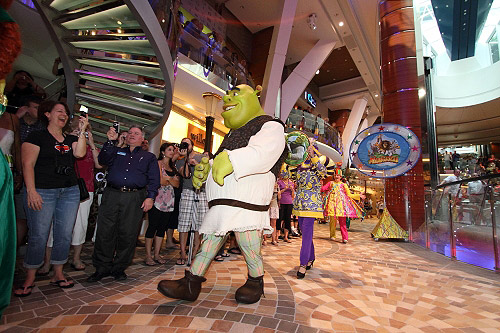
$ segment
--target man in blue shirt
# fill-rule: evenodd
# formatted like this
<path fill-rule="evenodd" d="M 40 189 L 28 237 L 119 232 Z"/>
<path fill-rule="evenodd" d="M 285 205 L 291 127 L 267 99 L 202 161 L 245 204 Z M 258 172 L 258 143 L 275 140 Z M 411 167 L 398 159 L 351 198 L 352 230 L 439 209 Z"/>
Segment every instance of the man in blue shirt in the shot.
<path fill-rule="evenodd" d="M 141 145 L 144 140 L 144 134 L 141 128 L 137 126 L 131 126 L 126 139 L 127 146 L 122 148 L 115 146 L 118 134 L 112 126 L 107 133 L 108 140 L 103 146 L 98 158 L 100 164 L 108 166 L 107 186 L 104 192 L 98 215 L 96 237 L 92 262 L 97 271 L 86 280 L 90 282 L 96 282 L 107 276 L 112 275 L 117 280 L 125 280 L 127 276 L 124 271 L 131 263 L 134 255 L 135 245 L 138 234 L 138 225 L 141 221 L 143 212 L 150 210 L 153 205 L 160 183 L 160 173 L 158 163 L 155 155 L 142 149 Z"/>

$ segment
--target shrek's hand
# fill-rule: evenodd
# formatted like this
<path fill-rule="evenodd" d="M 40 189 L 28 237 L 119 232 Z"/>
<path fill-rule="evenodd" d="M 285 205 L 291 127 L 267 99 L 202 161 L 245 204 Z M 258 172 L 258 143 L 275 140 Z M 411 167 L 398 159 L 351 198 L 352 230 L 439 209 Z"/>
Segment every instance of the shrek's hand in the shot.
<path fill-rule="evenodd" d="M 212 167 L 212 174 L 214 181 L 218 184 L 222 186 L 224 185 L 224 179 L 227 175 L 231 174 L 234 170 L 229 158 L 227 151 L 223 151 L 223 152 L 217 155 L 214 160 Z"/>
<path fill-rule="evenodd" d="M 202 185 L 206 180 L 208 176 L 210 169 L 209 159 L 207 157 L 203 157 L 200 163 L 195 166 L 193 175 L 192 180 L 193 185 L 195 189 L 200 189 Z"/>

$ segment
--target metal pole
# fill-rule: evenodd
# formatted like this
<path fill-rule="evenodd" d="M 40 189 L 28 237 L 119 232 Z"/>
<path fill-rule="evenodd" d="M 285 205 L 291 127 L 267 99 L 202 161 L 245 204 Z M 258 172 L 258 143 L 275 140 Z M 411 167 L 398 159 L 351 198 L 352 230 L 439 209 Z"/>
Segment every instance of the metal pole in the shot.
<path fill-rule="evenodd" d="M 428 221 L 427 218 L 425 222 L 426 241 L 426 248 L 429 249 L 430 247 L 430 240 L 429 227 L 428 223 L 432 221 Z M 430 205 L 430 212 L 429 219 L 432 220 L 433 218 L 433 211 L 432 213 L 433 205 L 433 199 L 435 195 L 435 190 L 431 189 L 431 192 L 430 201 L 426 203 L 429 205 Z"/>
<path fill-rule="evenodd" d="M 493 188 L 490 187 L 490 199 L 491 211 L 492 217 L 491 215 L 492 223 L 492 228 L 493 244 L 494 252 L 495 264 L 495 268 L 494 266 L 495 271 L 500 272 L 500 261 L 498 249 L 498 243 L 496 227 L 495 207 L 494 204 L 494 193 Z"/>
<path fill-rule="evenodd" d="M 449 210 L 449 216 L 450 236 L 450 255 L 452 259 L 456 259 L 456 245 L 454 232 L 453 227 L 452 205 L 452 196 L 450 192 L 449 195 L 449 204 L 448 202 Z"/>
<path fill-rule="evenodd" d="M 192 262 L 192 260 L 194 253 L 193 253 L 195 238 L 195 232 L 194 227 L 198 218 L 199 193 L 200 189 L 195 191 L 193 218 L 191 222 L 190 233 L 189 247 L 188 252 L 187 265 L 190 266 Z"/>
<path fill-rule="evenodd" d="M 214 126 L 214 118 L 211 116 L 206 116 L 206 136 L 205 140 L 204 151 L 206 151 L 211 152 L 212 140 L 212 134 Z"/>

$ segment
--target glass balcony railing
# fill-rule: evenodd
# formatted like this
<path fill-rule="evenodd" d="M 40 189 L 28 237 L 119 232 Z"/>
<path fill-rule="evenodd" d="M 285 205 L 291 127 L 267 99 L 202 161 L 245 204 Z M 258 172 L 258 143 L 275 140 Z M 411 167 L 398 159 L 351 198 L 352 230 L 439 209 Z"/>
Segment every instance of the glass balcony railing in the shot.
<path fill-rule="evenodd" d="M 287 132 L 290 132 L 296 130 L 300 130 L 309 136 L 314 138 L 318 141 L 324 143 L 338 151 L 341 155 L 343 152 L 343 147 L 340 135 L 338 131 L 323 120 L 323 119 L 312 114 L 298 109 L 292 109 L 286 122 Z"/>
<path fill-rule="evenodd" d="M 500 269 L 497 235 L 499 231 L 497 224 L 500 220 L 500 173 L 483 176 L 440 185 L 434 190 L 426 188 L 425 196 L 426 222 L 417 230 L 413 232 L 413 241 L 421 246 L 425 246 L 431 250 L 452 258 L 471 264 L 493 270 Z"/>

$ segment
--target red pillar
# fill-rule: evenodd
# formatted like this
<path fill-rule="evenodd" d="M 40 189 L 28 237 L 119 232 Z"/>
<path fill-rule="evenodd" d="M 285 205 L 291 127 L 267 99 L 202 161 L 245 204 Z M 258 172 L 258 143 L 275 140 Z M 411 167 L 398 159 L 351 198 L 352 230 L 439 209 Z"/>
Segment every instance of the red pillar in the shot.
<path fill-rule="evenodd" d="M 418 90 L 417 67 L 415 41 L 413 0 L 392 0 L 390 1 L 380 1 L 379 6 L 380 24 L 382 88 L 383 98 L 382 108 L 385 122 L 401 124 L 409 128 L 421 139 L 421 123 Z M 424 185 L 422 160 L 420 160 L 413 169 L 405 175 L 386 180 L 386 206 L 393 217 L 404 229 L 409 230 L 409 225 L 411 221 L 412 230 L 416 230 L 425 222 L 424 201 Z"/>

